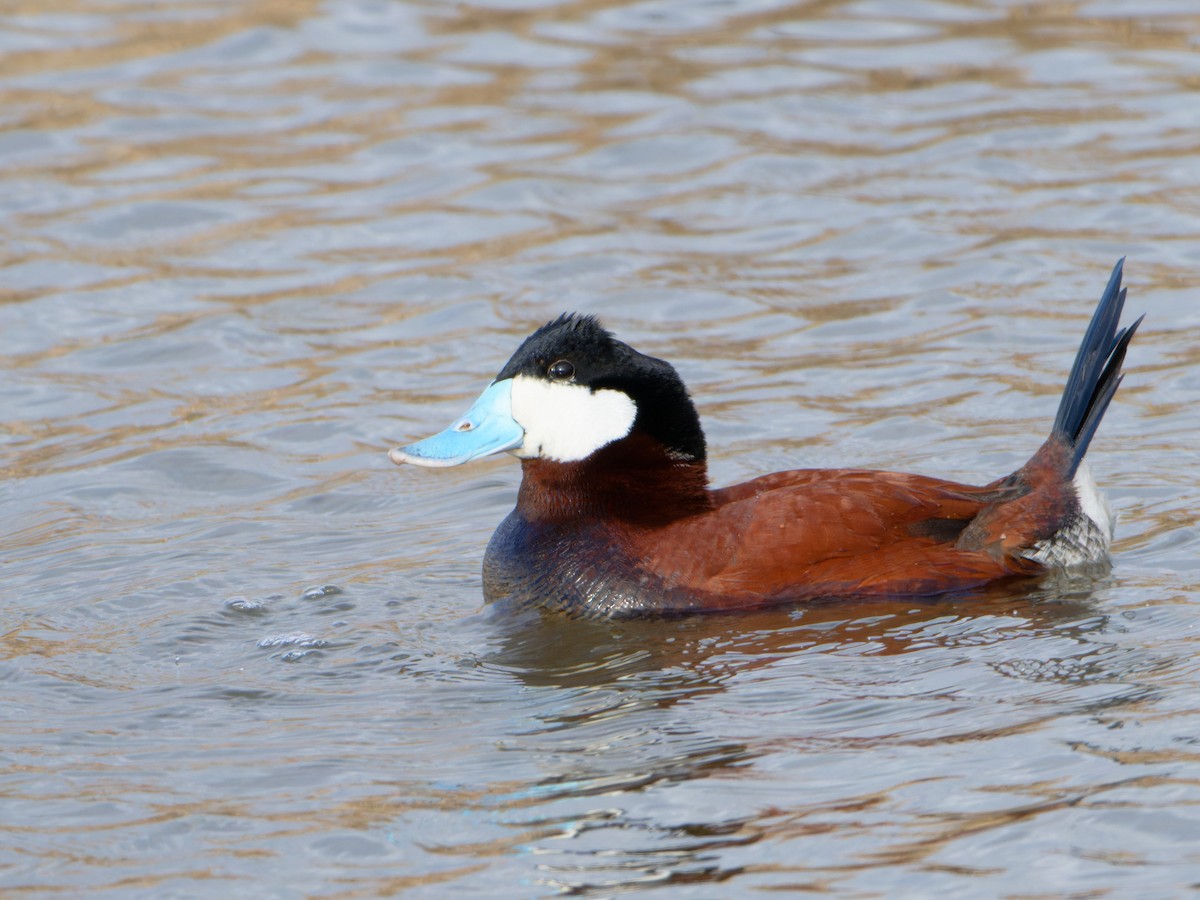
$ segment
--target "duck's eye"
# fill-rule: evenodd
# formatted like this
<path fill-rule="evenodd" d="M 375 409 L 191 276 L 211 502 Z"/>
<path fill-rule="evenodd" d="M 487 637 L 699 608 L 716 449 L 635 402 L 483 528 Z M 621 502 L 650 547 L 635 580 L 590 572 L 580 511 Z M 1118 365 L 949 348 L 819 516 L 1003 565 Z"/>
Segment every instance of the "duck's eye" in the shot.
<path fill-rule="evenodd" d="M 575 373 L 575 368 L 572 363 L 566 360 L 558 360 L 551 365 L 547 371 L 550 378 L 559 381 L 567 381 L 574 377 Z"/>

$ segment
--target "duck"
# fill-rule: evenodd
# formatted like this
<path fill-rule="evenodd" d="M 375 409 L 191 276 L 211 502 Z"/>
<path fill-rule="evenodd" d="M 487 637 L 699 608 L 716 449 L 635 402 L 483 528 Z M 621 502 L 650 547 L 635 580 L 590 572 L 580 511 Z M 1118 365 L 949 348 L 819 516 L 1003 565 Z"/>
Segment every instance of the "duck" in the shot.
<path fill-rule="evenodd" d="M 798 469 L 767 474 L 733 486 L 710 487 L 705 437 L 695 405 L 674 366 L 621 342 L 593 316 L 565 313 L 529 335 L 465 414 L 442 432 L 388 453 L 395 464 L 447 468 L 505 452 L 520 460 L 521 476 L 515 507 L 495 530 L 483 557 L 483 591 L 486 601 L 592 619 L 664 616 L 887 599 L 920 600 L 969 595 L 1004 581 L 1110 566 L 1114 519 L 1083 458 L 1121 382 L 1127 348 L 1143 318 L 1122 329 L 1124 257 L 1117 262 L 1075 357 L 1049 435 L 1028 461 L 1015 471 L 978 487 L 930 475 L 848 468 Z"/>

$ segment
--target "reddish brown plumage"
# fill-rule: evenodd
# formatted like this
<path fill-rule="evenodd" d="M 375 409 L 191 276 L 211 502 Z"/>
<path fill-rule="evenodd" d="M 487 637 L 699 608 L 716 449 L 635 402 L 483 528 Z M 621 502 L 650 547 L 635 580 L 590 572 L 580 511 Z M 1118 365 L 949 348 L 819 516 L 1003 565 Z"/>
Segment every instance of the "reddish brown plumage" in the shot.
<path fill-rule="evenodd" d="M 1053 439 L 1015 476 L 980 488 L 925 476 L 856 470 L 800 470 L 777 473 L 724 489 L 707 490 L 703 463 L 675 463 L 661 454 L 655 459 L 647 442 L 639 438 L 575 464 L 525 460 L 518 512 L 536 526 L 552 525 L 569 537 L 572 521 L 603 521 L 610 548 L 633 563 L 634 572 L 652 573 L 667 592 L 683 592 L 705 609 L 734 609 L 823 598 L 929 595 L 972 588 L 1004 577 L 1035 574 L 1042 568 L 1020 552 L 1053 533 L 1073 510 L 1064 464 L 1069 455 Z M 589 541 L 595 541 L 595 530 L 583 529 Z"/>

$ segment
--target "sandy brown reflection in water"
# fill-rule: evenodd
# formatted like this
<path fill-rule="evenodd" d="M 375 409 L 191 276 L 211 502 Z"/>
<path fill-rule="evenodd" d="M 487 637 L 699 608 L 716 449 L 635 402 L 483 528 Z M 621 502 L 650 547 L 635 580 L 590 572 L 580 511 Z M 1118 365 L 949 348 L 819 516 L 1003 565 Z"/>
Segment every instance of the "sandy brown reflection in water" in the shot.
<path fill-rule="evenodd" d="M 1177 896 L 1200 881 L 1197 452 L 1200 219 L 1200 17 L 1191 3 L 789 2 L 75 2 L 55 0 L 0 8 L 0 510 L 0 893 L 27 896 L 604 896 L 650 889 L 701 898 L 800 890 L 863 896 Z M 719 484 L 787 467 L 842 465 L 918 470 L 983 482 L 1019 465 L 1044 434 L 1091 307 L 1116 257 L 1126 254 L 1131 311 L 1147 313 L 1121 390 L 1088 458 L 1120 516 L 1114 573 L 938 602 L 785 610 L 740 617 L 599 626 L 480 609 L 479 562 L 491 531 L 511 506 L 519 472 L 506 460 L 437 473 L 390 467 L 385 449 L 444 427 L 474 398 L 530 329 L 567 308 L 597 313 L 626 340 L 676 363 L 701 409 Z"/>

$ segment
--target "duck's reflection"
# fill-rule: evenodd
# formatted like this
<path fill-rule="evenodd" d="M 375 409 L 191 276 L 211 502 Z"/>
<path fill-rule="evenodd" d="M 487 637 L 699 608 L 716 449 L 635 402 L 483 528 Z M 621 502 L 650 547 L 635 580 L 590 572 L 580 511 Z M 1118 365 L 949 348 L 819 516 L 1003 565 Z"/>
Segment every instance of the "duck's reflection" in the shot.
<path fill-rule="evenodd" d="M 956 619 L 964 622 L 1003 619 L 1007 626 L 1032 633 L 1094 618 L 1096 612 L 1089 602 L 1094 582 L 1082 580 L 1074 584 L 1061 580 L 1031 590 L 1029 585 L 999 586 L 953 599 L 914 600 L 910 599 L 816 605 L 733 614 L 593 622 L 534 612 L 490 609 L 484 613 L 498 631 L 500 646 L 486 657 L 487 664 L 507 670 L 528 685 L 586 689 L 610 686 L 665 688 L 678 699 L 714 691 L 735 674 L 767 666 L 780 657 L 817 646 L 869 645 L 872 653 L 892 656 L 910 651 L 918 639 L 923 647 L 938 637 L 927 634 L 924 626 Z"/>
<path fill-rule="evenodd" d="M 532 613 L 489 612 L 501 640 L 484 664 L 510 674 L 528 689 L 548 692 L 534 728 L 526 719 L 504 749 L 536 758 L 543 778 L 498 799 L 504 809 L 538 814 L 527 826 L 553 826 L 536 842 L 546 885 L 579 894 L 643 884 L 718 883 L 741 871 L 739 867 L 716 864 L 718 848 L 751 843 L 770 836 L 779 812 L 779 806 L 748 817 L 743 803 L 722 810 L 720 798 L 781 742 L 811 741 L 812 737 L 781 730 L 779 706 L 791 701 L 799 712 L 814 701 L 790 671 L 767 686 L 775 667 L 807 654 L 826 665 L 844 662 L 850 673 L 867 658 L 878 673 L 878 657 L 892 657 L 891 686 L 903 694 L 907 670 L 900 656 L 965 646 L 964 633 L 976 646 L 995 630 L 998 640 L 1049 637 L 1060 655 L 1064 636 L 1084 653 L 1085 637 L 1103 620 L 1090 605 L 1089 582 L 1080 585 L 1058 584 L 1035 590 L 994 588 L 981 595 L 937 602 L 887 601 L 760 612 L 747 615 L 594 623 Z M 793 690 L 789 699 L 767 701 L 774 715 L 760 730 L 738 705 L 758 702 L 757 694 Z M 868 793 L 841 798 L 855 808 L 884 801 Z M 800 731 L 814 722 L 798 714 L 794 722 Z M 855 689 L 853 674 L 843 684 L 848 693 Z M 929 684 L 913 685 L 914 699 Z M 825 697 L 830 696 L 831 678 L 825 676 Z M 668 797 L 674 812 L 660 810 Z"/>

